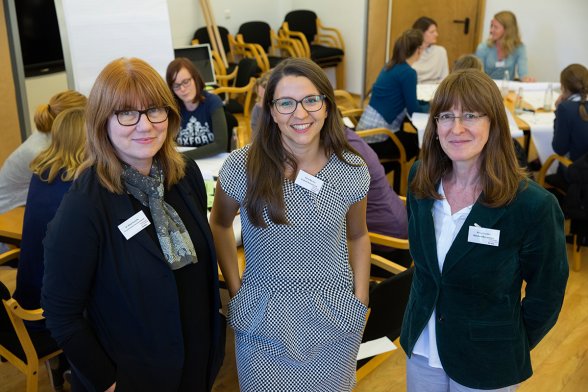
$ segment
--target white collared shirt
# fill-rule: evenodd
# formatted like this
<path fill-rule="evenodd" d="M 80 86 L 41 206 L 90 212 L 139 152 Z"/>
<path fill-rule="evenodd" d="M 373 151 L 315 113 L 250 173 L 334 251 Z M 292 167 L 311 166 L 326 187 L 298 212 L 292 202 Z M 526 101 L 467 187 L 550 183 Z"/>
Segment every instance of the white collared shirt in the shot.
<path fill-rule="evenodd" d="M 446 255 L 454 240 L 463 225 L 473 206 L 473 205 L 464 208 L 452 215 L 450 206 L 446 199 L 436 200 L 433 205 L 432 210 L 437 248 L 437 257 L 440 271 L 442 272 Z M 428 358 L 429 367 L 442 368 L 437 346 L 436 337 L 436 312 L 435 308 L 428 322 L 415 345 L 413 350 L 413 354 L 421 355 Z M 442 181 L 437 192 L 444 196 L 444 191 Z"/>

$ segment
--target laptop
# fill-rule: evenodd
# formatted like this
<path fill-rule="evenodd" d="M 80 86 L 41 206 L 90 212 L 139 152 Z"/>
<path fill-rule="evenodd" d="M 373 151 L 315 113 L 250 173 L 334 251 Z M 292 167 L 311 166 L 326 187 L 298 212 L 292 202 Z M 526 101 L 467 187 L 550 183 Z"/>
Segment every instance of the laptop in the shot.
<path fill-rule="evenodd" d="M 191 60 L 200 74 L 206 86 L 212 86 L 216 85 L 216 78 L 213 65 L 211 51 L 209 44 L 201 44 L 192 46 L 173 49 L 175 58 L 184 57 Z"/>

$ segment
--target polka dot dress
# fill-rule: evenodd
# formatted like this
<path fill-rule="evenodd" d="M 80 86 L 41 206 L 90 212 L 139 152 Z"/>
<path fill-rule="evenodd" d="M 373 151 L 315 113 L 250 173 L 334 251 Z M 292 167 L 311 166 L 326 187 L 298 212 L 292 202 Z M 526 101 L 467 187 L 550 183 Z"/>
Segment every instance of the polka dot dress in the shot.
<path fill-rule="evenodd" d="M 367 309 L 353 294 L 353 277 L 348 258 L 345 217 L 349 207 L 366 196 L 370 180 L 367 167 L 359 157 L 348 152 L 344 156 L 347 161 L 361 166 L 351 166 L 332 155 L 325 166 L 316 176 L 325 182 L 318 195 L 287 180 L 282 183 L 289 225 L 275 225 L 263 211 L 267 228 L 260 228 L 252 225 L 242 204 L 247 186 L 245 164 L 249 146 L 231 153 L 221 169 L 219 178 L 223 190 L 240 204 L 246 267 L 241 288 L 228 304 L 229 311 L 228 322 L 235 331 L 237 364 L 241 391 L 351 391 L 355 384 L 356 355 L 359 347 Z"/>

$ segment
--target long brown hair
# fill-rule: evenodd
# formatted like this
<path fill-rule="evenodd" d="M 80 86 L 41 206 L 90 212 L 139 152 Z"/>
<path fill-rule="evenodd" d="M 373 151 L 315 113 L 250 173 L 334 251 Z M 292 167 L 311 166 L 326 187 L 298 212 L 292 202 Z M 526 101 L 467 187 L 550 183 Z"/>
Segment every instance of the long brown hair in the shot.
<path fill-rule="evenodd" d="M 504 27 L 504 34 L 502 40 L 502 49 L 506 57 L 509 55 L 522 43 L 516 17 L 511 11 L 501 11 L 494 15 L 494 19 Z M 490 47 L 495 46 L 495 41 L 490 37 L 487 42 Z"/>
<path fill-rule="evenodd" d="M 568 66 L 561 72 L 560 77 L 561 86 L 565 89 L 565 91 L 571 95 L 574 94 L 580 94 L 580 99 L 579 112 L 581 119 L 588 122 L 588 114 L 586 108 L 586 101 L 588 93 L 588 69 L 584 66 L 580 64 L 572 64 Z"/>
<path fill-rule="evenodd" d="M 87 98 L 79 92 L 72 90 L 66 90 L 56 94 L 50 98 L 49 102 L 38 106 L 35 112 L 34 119 L 36 129 L 40 132 L 45 133 L 50 133 L 55 117 L 64 110 L 75 107 L 82 107 L 86 106 Z"/>
<path fill-rule="evenodd" d="M 176 183 L 184 176 L 185 162 L 180 153 L 176 151 L 175 138 L 180 128 L 180 118 L 178 108 L 171 92 L 165 82 L 156 70 L 143 60 L 136 58 L 120 58 L 108 64 L 99 74 L 90 92 L 86 111 L 87 145 L 88 158 L 78 170 L 77 176 L 84 170 L 94 165 L 101 184 L 110 191 L 114 193 L 123 193 L 124 188 L 121 181 L 122 165 L 108 136 L 108 121 L 115 111 L 142 105 L 146 107 L 168 107 L 168 125 L 166 139 L 155 157 L 160 163 L 164 172 L 166 187 L 170 187 Z"/>
<path fill-rule="evenodd" d="M 191 60 L 183 57 L 180 57 L 173 60 L 168 66 L 166 72 L 166 81 L 178 104 L 184 104 L 177 96 L 173 89 L 173 85 L 178 74 L 182 68 L 185 68 L 191 76 L 196 86 L 196 94 L 192 102 L 193 103 L 204 101 L 205 98 L 203 94 L 205 84 L 200 74 Z"/>
<path fill-rule="evenodd" d="M 333 89 L 327 77 L 322 69 L 310 59 L 302 58 L 291 58 L 283 61 L 272 71 L 265 92 L 259 130 L 255 135 L 249 150 L 247 162 L 247 189 L 244 202 L 249 217 L 254 226 L 267 227 L 263 217 L 264 208 L 267 207 L 270 220 L 277 224 L 287 224 L 282 186 L 287 166 L 297 173 L 297 164 L 294 156 L 283 146 L 280 129 L 271 116 L 272 101 L 278 84 L 283 77 L 290 76 L 305 77 L 310 80 L 321 94 L 325 96 L 326 109 L 329 114 L 326 118 L 320 133 L 320 143 L 328 156 L 334 153 L 340 160 L 346 162 L 343 156 L 343 151 L 349 151 L 358 154 L 348 143 L 345 137 L 343 121 L 338 114 Z"/>
<path fill-rule="evenodd" d="M 422 46 L 424 38 L 422 30 L 416 29 L 409 29 L 402 33 L 402 34 L 395 42 L 392 54 L 392 57 L 386 65 L 386 69 L 391 69 L 395 65 L 404 63 L 409 58 Z"/>
<path fill-rule="evenodd" d="M 67 109 L 61 112 L 54 120 L 51 132 L 51 142 L 48 148 L 44 150 L 31 162 L 30 167 L 33 173 L 39 176 L 40 180 L 50 183 L 54 181 L 60 171 L 63 170 L 61 177 L 61 181 L 73 181 L 77 168 L 81 165 L 85 158 L 85 146 L 86 138 L 84 108 L 81 107 Z"/>
<path fill-rule="evenodd" d="M 460 107 L 463 112 L 474 112 L 485 114 L 490 122 L 489 137 L 480 155 L 480 181 L 482 188 L 481 203 L 490 207 L 498 207 L 506 205 L 515 198 L 521 180 L 526 179 L 524 170 L 518 166 L 502 96 L 495 82 L 483 72 L 475 69 L 466 69 L 453 72 L 444 79 L 436 91 L 432 101 L 429 120 L 424 134 L 420 158 L 421 163 L 410 186 L 411 192 L 418 198 L 430 198 L 441 200 L 441 196 L 437 191 L 437 186 L 441 179 L 452 171 L 452 162 L 443 150 L 437 137 L 437 124 L 434 117 L 454 107 Z"/>

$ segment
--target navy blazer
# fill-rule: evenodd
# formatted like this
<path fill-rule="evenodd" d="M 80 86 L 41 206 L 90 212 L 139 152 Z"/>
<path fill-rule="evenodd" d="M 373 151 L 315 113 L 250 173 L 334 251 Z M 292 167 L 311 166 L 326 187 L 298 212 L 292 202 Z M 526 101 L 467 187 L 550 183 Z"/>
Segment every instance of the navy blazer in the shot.
<path fill-rule="evenodd" d="M 450 248 L 441 271 L 438 264 L 435 232 L 432 211 L 434 199 L 418 199 L 410 192 L 408 196 L 410 251 L 416 265 L 409 300 L 404 318 L 400 340 L 403 349 L 410 357 L 418 339 L 436 308 L 436 336 L 438 351 L 444 370 L 452 380 L 471 388 L 495 389 L 519 383 L 531 376 L 530 351 L 555 324 L 562 305 L 568 274 L 568 265 L 562 212 L 554 196 L 532 181 L 523 180 L 516 197 L 509 205 L 498 208 L 490 208 L 476 202 Z M 484 245 L 468 242 L 468 229 L 475 225 L 500 231 L 499 246 Z M 525 295 L 521 301 L 522 281 L 526 282 Z M 418 165 L 411 169 L 411 180 Z"/>
<path fill-rule="evenodd" d="M 102 392 L 116 380 L 118 391 L 176 391 L 181 379 L 184 356 L 183 337 L 177 288 L 174 276 L 159 247 L 144 229 L 126 241 L 117 226 L 136 213 L 129 196 L 110 192 L 101 185 L 94 168 L 89 168 L 76 180 L 67 194 L 50 225 L 44 242 L 46 263 L 42 294 L 42 301 L 49 330 L 61 347 L 88 347 L 92 354 L 75 352 L 73 357 L 64 349 L 72 364 L 95 390 Z M 220 367 L 224 354 L 224 318 L 221 314 L 216 258 L 212 236 L 206 217 L 206 194 L 201 173 L 194 161 L 187 161 L 185 177 L 175 186 L 185 202 L 207 241 L 212 263 L 210 276 L 213 300 L 211 357 L 208 369 L 210 386 Z"/>

